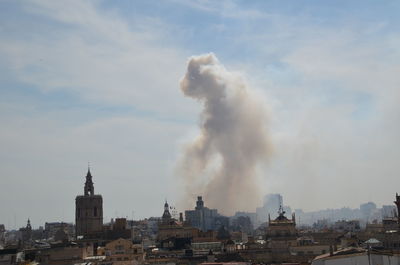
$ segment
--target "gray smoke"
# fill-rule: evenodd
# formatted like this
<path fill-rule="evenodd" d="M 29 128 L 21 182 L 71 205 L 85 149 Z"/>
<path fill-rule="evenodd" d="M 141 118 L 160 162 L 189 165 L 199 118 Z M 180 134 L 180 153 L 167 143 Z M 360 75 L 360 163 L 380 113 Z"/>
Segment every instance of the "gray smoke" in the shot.
<path fill-rule="evenodd" d="M 257 166 L 265 162 L 271 151 L 271 147 L 266 126 L 267 116 L 262 103 L 237 74 L 227 71 L 213 54 L 207 54 L 190 58 L 188 63 L 187 72 L 179 84 L 184 95 L 195 99 L 202 103 L 203 107 L 199 123 L 200 133 L 194 141 L 185 146 L 184 153 L 178 168 L 185 180 L 187 196 L 186 201 L 193 201 L 196 195 L 203 195 L 208 206 L 215 207 L 225 214 L 232 214 L 234 210 L 253 210 L 259 201 L 259 183 L 257 179 Z"/>

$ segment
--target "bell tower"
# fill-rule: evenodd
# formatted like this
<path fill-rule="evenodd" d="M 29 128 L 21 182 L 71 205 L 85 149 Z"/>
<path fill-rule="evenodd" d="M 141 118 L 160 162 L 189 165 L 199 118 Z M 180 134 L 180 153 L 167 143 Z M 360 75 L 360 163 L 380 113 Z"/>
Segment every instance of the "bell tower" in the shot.
<path fill-rule="evenodd" d="M 75 226 L 76 230 L 76 237 L 81 236 L 87 237 L 93 235 L 97 234 L 102 232 L 103 228 L 103 220 L 102 195 L 96 195 L 94 192 L 94 187 L 90 167 L 88 167 L 88 171 L 86 175 L 86 178 L 84 186 L 84 195 L 78 195 L 76 198 Z"/>
<path fill-rule="evenodd" d="M 88 167 L 88 172 L 87 172 L 85 184 L 84 189 L 84 195 L 86 196 L 90 195 L 94 195 L 94 187 L 92 179 L 92 176 L 90 171 L 90 167 Z"/>

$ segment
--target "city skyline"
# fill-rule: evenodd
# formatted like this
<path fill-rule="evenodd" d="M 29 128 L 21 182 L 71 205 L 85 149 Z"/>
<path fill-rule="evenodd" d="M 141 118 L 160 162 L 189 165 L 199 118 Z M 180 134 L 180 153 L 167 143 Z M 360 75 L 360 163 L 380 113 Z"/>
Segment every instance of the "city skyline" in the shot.
<path fill-rule="evenodd" d="M 356 208 L 362 203 L 373 201 L 379 206 L 391 204 L 393 195 L 398 191 L 400 170 L 397 159 L 400 155 L 399 97 L 400 37 L 398 30 L 400 3 L 390 0 L 383 4 L 372 1 L 335 1 L 323 4 L 317 1 L 299 1 L 284 5 L 277 1 L 153 1 L 73 1 L 65 2 L 43 1 L 6 1 L 0 2 L 0 147 L 0 188 L 0 224 L 22 227 L 30 217 L 33 226 L 43 225 L 45 221 L 74 221 L 74 196 L 81 194 L 88 161 L 90 161 L 96 193 L 102 194 L 104 201 L 104 220 L 119 216 L 137 219 L 160 215 L 165 198 L 177 206 L 184 196 L 184 183 L 177 173 L 177 166 L 186 146 L 199 134 L 202 105 L 181 93 L 180 82 L 185 74 L 189 58 L 213 53 L 225 69 L 240 76 L 263 104 L 268 117 L 266 123 L 273 148 L 267 163 L 257 168 L 256 184 L 263 194 L 280 193 L 292 209 L 312 210 L 345 207 Z M 262 204 L 261 196 L 258 205 L 251 205 L 254 210 Z"/>
<path fill-rule="evenodd" d="M 302 218 L 308 219 L 305 223 L 298 220 L 299 224 L 308 226 L 317 225 L 321 221 L 331 225 L 336 221 L 350 221 L 355 220 L 365 222 L 364 225 L 369 222 L 381 220 L 383 218 L 389 218 L 397 216 L 396 207 L 390 204 L 377 205 L 371 201 L 360 204 L 359 207 L 353 208 L 345 206 L 336 209 L 328 208 L 311 211 L 303 211 L 303 209 L 292 209 L 289 205 L 285 205 L 282 195 L 278 193 L 267 194 L 262 197 L 262 205 L 258 205 L 253 211 L 241 211 L 237 210 L 234 215 L 221 215 L 217 213 L 218 209 L 209 209 L 216 214 L 224 218 L 234 218 L 240 216 L 254 216 L 250 218 L 252 223 L 256 228 L 266 222 L 271 218 L 274 218 L 282 212 L 290 215 L 295 213 Z M 201 200 L 201 207 L 205 207 L 208 209 L 209 205 L 205 204 L 202 200 L 203 195 L 192 197 L 194 204 L 186 209 L 178 209 L 166 199 L 160 205 L 160 214 L 163 204 L 165 209 L 171 210 L 172 214 L 169 218 L 179 219 L 179 215 L 185 213 L 185 215 L 193 209 L 197 209 Z M 31 217 L 28 217 L 19 228 L 15 219 L 14 225 L 6 224 L 6 229 L 11 230 L 16 230 L 25 227 L 26 223 L 34 229 L 42 228 L 49 223 L 56 223 L 75 224 L 75 221 L 61 219 L 57 220 L 46 220 L 45 223 L 33 225 Z M 82 186 L 84 192 L 78 193 L 76 199 L 87 195 L 89 200 L 93 200 L 93 197 L 102 197 L 100 193 L 95 193 L 92 178 L 90 166 L 87 167 L 86 180 Z M 142 220 L 154 218 L 158 219 L 162 218 L 162 214 L 151 216 L 147 216 L 139 218 L 135 218 L 133 210 L 130 216 L 124 214 L 120 215 L 117 212 L 109 218 L 107 216 L 101 217 L 102 222 L 109 224 L 119 218 L 130 220 Z M 106 209 L 102 209 L 101 203 L 99 207 L 100 211 L 110 212 Z M 89 185 L 88 182 L 88 176 L 90 176 Z M 169 205 L 166 209 L 164 205 Z M 184 220 L 188 221 L 187 216 Z M 396 197 L 399 195 L 396 192 Z M 373 211 L 380 210 L 377 212 Z"/>

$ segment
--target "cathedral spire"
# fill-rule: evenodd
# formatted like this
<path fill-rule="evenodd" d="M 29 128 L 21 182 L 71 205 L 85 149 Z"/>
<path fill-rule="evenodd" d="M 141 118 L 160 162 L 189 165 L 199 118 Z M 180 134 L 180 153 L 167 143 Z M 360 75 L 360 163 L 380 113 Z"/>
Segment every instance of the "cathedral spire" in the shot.
<path fill-rule="evenodd" d="M 30 223 L 30 219 L 28 217 L 26 228 L 27 230 L 31 230 L 32 228 Z"/>
<path fill-rule="evenodd" d="M 90 195 L 94 195 L 94 188 L 93 184 L 92 177 L 90 170 L 90 165 L 88 165 L 88 171 L 86 177 L 86 179 L 84 189 L 84 195 L 86 196 Z"/>
<path fill-rule="evenodd" d="M 171 215 L 169 211 L 169 206 L 167 202 L 168 201 L 165 201 L 164 208 L 164 212 L 162 216 L 162 220 L 165 221 L 169 221 L 171 219 Z"/>

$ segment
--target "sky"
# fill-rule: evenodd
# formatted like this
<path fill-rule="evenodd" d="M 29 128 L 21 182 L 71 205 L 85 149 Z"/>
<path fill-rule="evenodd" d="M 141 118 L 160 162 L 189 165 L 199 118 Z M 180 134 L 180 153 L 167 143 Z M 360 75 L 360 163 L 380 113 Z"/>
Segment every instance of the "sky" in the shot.
<path fill-rule="evenodd" d="M 258 181 L 264 193 L 282 193 L 286 205 L 308 211 L 327 208 L 358 207 L 360 203 L 373 201 L 379 205 L 391 204 L 400 185 L 400 121 L 400 30 L 400 1 L 307 1 L 239 1 L 229 0 L 103 1 L 1 0 L 0 5 L 0 220 L 9 229 L 24 226 L 29 217 L 34 228 L 52 221 L 74 221 L 74 197 L 82 192 L 89 161 L 96 192 L 103 195 L 105 222 L 114 217 L 142 218 L 162 215 L 164 199 L 177 206 L 183 192 L 181 180 L 176 175 L 176 167 L 184 145 L 197 135 L 201 104 L 184 96 L 178 86 L 191 56 L 213 53 L 225 68 L 240 75 L 263 101 L 268 112 L 268 129 L 273 143 L 273 154 L 260 171 Z"/>

